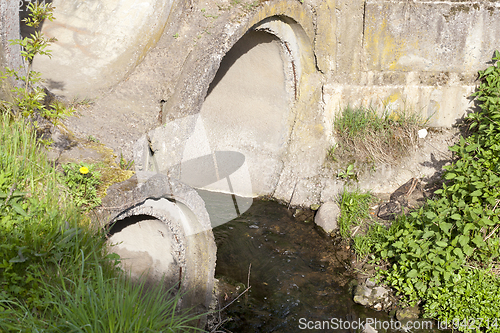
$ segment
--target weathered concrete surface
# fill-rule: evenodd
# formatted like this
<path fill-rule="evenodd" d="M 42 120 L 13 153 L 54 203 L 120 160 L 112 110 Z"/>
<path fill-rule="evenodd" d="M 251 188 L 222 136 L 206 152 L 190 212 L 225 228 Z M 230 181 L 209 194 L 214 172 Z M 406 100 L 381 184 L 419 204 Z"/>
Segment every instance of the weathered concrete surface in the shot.
<path fill-rule="evenodd" d="M 185 143 L 171 129 L 192 115 L 201 115 L 210 148 L 202 156 L 216 150 L 233 150 L 246 155 L 253 187 L 252 195 L 269 194 L 296 204 L 307 204 L 320 201 L 325 178 L 320 174 L 327 147 L 333 143 L 332 117 L 342 106 L 348 104 L 380 105 L 388 111 L 403 105 L 422 112 L 424 117 L 431 116 L 430 126 L 451 126 L 471 105 L 469 96 L 475 85 L 476 70 L 484 67 L 489 60 L 500 34 L 498 26 L 498 2 L 478 3 L 463 1 L 421 1 L 408 2 L 373 0 L 308 1 L 304 4 L 291 1 L 267 1 L 255 7 L 234 4 L 228 1 L 215 4 L 205 2 L 175 3 L 163 34 L 156 45 L 130 75 L 95 105 L 81 111 L 81 119 L 72 119 L 67 124 L 79 134 L 94 135 L 129 158 L 133 141 L 156 126 L 160 118 L 165 125 L 149 133 L 150 143 L 143 137 L 142 150 L 152 149 L 162 171 L 182 161 Z M 283 68 L 283 73 L 258 80 L 258 75 L 272 62 L 270 57 L 256 57 L 251 61 L 251 53 L 235 57 L 228 68 L 223 59 L 236 52 L 238 43 L 251 29 L 262 30 L 275 36 L 281 44 L 281 63 L 275 65 Z M 284 81 L 285 88 L 272 103 L 265 102 L 266 108 L 259 107 L 260 89 L 272 83 L 274 89 Z M 290 101 L 277 112 L 271 111 L 271 105 L 279 100 Z M 192 122 L 183 131 L 188 139 L 194 126 Z M 274 136 L 274 145 L 267 145 L 270 135 Z M 254 51 L 265 47 L 266 43 L 258 43 Z M 249 67 L 237 65 L 246 61 L 253 64 Z M 249 80 L 244 70 L 256 75 Z"/>
<path fill-rule="evenodd" d="M 333 76 L 324 89 L 327 114 L 333 114 L 338 108 L 348 104 L 381 106 L 389 109 L 404 106 L 421 112 L 425 118 L 430 117 L 429 125 L 447 127 L 455 123 L 471 105 L 469 97 L 475 86 L 477 71 L 485 68 L 498 44 L 500 36 L 499 2 L 449 1 L 416 1 L 410 2 L 373 0 L 364 2 L 358 1 L 359 5 L 355 7 L 354 2 L 340 0 L 336 2 L 341 12 L 340 16 L 345 17 L 341 11 L 350 6 L 347 12 L 353 14 L 357 17 L 362 16 L 364 20 L 349 20 L 349 31 L 339 38 L 338 58 L 340 67 L 337 75 Z M 352 63 L 341 63 L 342 59 L 353 59 Z M 353 47 L 354 40 L 359 41 Z M 359 27 L 360 21 L 364 25 Z"/>
<path fill-rule="evenodd" d="M 170 13 L 167 19 L 159 10 L 152 17 L 145 40 L 157 44 L 118 42 L 109 24 L 82 21 L 80 17 L 61 16 L 70 26 L 89 25 L 95 32 L 110 28 L 109 34 L 97 34 L 89 47 L 114 46 L 112 52 L 102 47 L 90 57 L 65 58 L 71 68 L 90 67 L 117 69 L 110 62 L 129 49 L 136 51 L 119 76 L 106 74 L 100 81 L 86 83 L 79 77 L 71 84 L 84 86 L 89 91 L 102 84 L 113 88 L 89 107 L 80 109 L 80 118 L 68 119 L 67 124 L 77 135 L 92 135 L 130 159 L 134 142 L 147 132 L 152 140 L 142 139 L 143 150 L 153 149 L 156 161 L 163 160 L 163 166 L 175 166 L 182 159 L 185 143 L 175 143 L 178 137 L 169 138 L 166 129 L 155 129 L 161 122 L 170 128 L 169 122 L 196 115 L 202 116 L 211 152 L 223 149 L 244 154 L 255 190 L 251 195 L 270 194 L 296 204 L 307 204 L 320 201 L 328 175 L 321 174 L 326 148 L 333 143 L 332 119 L 335 113 L 345 104 L 379 105 L 388 112 L 403 105 L 421 112 L 424 117 L 432 116 L 429 124 L 433 126 L 451 126 L 471 105 L 469 96 L 476 83 L 476 71 L 486 66 L 500 38 L 499 1 L 445 1 L 347 0 L 318 1 L 272 0 L 256 4 L 252 1 L 235 2 L 224 0 L 216 3 L 201 1 L 174 1 L 161 8 Z M 275 50 L 270 57 L 255 57 L 251 62 L 255 77 L 243 76 L 248 66 L 238 66 L 240 62 L 250 61 L 251 54 L 241 54 L 225 72 L 223 58 L 229 59 L 247 32 L 257 30 L 268 32 L 281 47 L 280 54 Z M 272 84 L 272 90 L 266 89 L 265 93 L 278 92 L 274 101 L 279 112 L 272 110 L 269 97 L 258 102 L 265 84 Z M 268 71 L 265 66 L 271 65 L 273 72 L 278 65 L 284 69 L 280 74 L 257 80 L 258 75 Z M 55 12 L 71 7 L 72 13 L 80 13 L 83 9 L 69 2 Z M 77 44 L 57 44 L 66 52 Z M 99 11 L 98 5 L 84 9 L 86 14 Z M 138 18 L 130 26 L 145 24 L 139 18 L 143 12 L 137 11 Z M 251 53 L 271 45 L 259 42 Z M 187 125 L 185 137 L 189 138 L 193 125 Z M 132 8 L 126 0 L 117 9 Z M 156 8 L 157 3 L 150 0 L 148 9 Z M 118 10 L 116 20 L 127 16 Z M 133 41 L 139 30 L 130 32 Z M 105 12 L 112 7 L 101 5 Z M 221 100 L 228 104 L 222 109 Z M 280 58 L 282 62 L 270 61 Z"/>
<path fill-rule="evenodd" d="M 116 252 L 124 256 L 124 266 L 130 268 L 133 276 L 149 273 L 151 278 L 158 279 L 164 275 L 170 287 L 177 283 L 181 284 L 180 291 L 185 294 L 182 299 L 182 307 L 195 307 L 202 312 L 207 311 L 211 301 L 215 270 L 216 248 L 209 217 L 202 199 L 193 189 L 180 182 L 160 174 L 140 173 L 127 181 L 114 185 L 107 190 L 108 194 L 103 201 L 103 205 L 99 210 L 97 220 L 112 226 L 110 242 L 117 245 Z"/>
<path fill-rule="evenodd" d="M 55 0 L 51 2 L 55 8 L 54 15 L 56 19 L 52 22 L 44 22 L 43 31 L 47 37 L 54 37 L 58 40 L 51 45 L 52 55 L 51 62 L 41 58 L 35 58 L 34 69 L 43 73 L 47 86 L 53 93 L 70 99 L 75 98 L 93 98 L 120 82 L 144 57 L 147 52 L 156 44 L 162 33 L 174 0 L 143 0 L 139 1 L 131 0 L 126 1 L 120 0 L 103 1 L 95 0 L 80 1 L 76 0 Z"/>
<path fill-rule="evenodd" d="M 17 39 L 20 37 L 19 22 L 19 3 L 15 1 L 4 0 L 0 0 L 0 73 L 3 72 L 5 67 L 8 67 L 12 69 L 19 69 L 22 64 L 22 61 L 20 55 L 20 47 L 17 45 L 10 45 L 9 40 Z M 10 99 L 10 89 L 15 82 L 13 82 L 2 80 L 0 87 L 0 99 Z"/>

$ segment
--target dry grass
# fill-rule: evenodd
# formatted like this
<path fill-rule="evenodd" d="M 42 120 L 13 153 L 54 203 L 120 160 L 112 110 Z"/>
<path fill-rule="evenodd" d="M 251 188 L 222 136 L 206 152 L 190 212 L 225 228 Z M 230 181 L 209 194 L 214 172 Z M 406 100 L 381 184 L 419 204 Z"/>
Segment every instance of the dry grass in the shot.
<path fill-rule="evenodd" d="M 407 110 L 399 110 L 389 113 L 385 112 L 381 113 L 371 108 L 367 108 L 363 107 L 355 108 L 349 106 L 337 114 L 334 121 L 334 128 L 337 141 L 337 146 L 330 151 L 330 156 L 339 161 L 347 161 L 350 163 L 375 163 L 394 164 L 403 157 L 407 155 L 414 150 L 418 142 L 418 131 L 427 122 L 422 117 Z"/>

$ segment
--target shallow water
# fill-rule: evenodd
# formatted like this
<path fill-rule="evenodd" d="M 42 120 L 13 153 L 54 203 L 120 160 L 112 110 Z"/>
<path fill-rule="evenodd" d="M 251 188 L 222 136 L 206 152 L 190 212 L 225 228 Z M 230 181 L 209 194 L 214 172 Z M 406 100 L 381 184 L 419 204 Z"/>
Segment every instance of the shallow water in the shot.
<path fill-rule="evenodd" d="M 335 244 L 333 240 L 315 227 L 313 222 L 299 222 L 292 215 L 293 210 L 275 202 L 255 200 L 248 211 L 239 217 L 214 229 L 215 236 L 218 248 L 216 274 L 222 281 L 231 281 L 231 285 L 240 284 L 239 291 L 224 289 L 225 283 L 221 283 L 222 294 L 227 301 L 221 300 L 222 306 L 228 303 L 246 287 L 250 266 L 250 291 L 238 299 L 226 309 L 226 316 L 232 318 L 224 327 L 233 332 L 303 332 L 307 325 L 314 328 L 318 321 L 329 321 L 323 329 L 310 331 L 356 332 L 356 329 L 347 329 L 352 323 L 367 320 L 391 321 L 388 314 L 366 308 L 353 302 L 349 282 L 355 278 L 355 273 L 350 270 L 351 261 L 356 259 L 340 244 Z M 342 320 L 344 328 L 332 329 L 335 324 L 339 326 Z M 412 332 L 432 332 L 427 329 Z"/>

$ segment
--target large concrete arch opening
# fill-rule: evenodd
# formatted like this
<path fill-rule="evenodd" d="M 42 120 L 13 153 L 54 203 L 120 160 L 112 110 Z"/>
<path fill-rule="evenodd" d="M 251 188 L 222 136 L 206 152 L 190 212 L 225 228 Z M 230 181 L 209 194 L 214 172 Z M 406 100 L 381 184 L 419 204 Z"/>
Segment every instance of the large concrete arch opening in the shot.
<path fill-rule="evenodd" d="M 163 125 L 151 131 L 137 142 L 134 152 L 137 170 L 157 171 L 177 176 L 191 186 L 208 190 L 236 194 L 245 197 L 276 194 L 284 170 L 288 168 L 296 169 L 300 163 L 295 164 L 298 153 L 289 154 L 290 147 L 303 149 L 301 142 L 294 143 L 294 136 L 300 135 L 299 140 L 303 140 L 302 131 L 309 131 L 308 114 L 316 114 L 320 90 L 320 83 L 316 76 L 317 72 L 311 39 L 301 24 L 289 17 L 282 15 L 271 15 L 257 18 L 236 38 L 229 36 L 223 44 L 228 50 L 221 54 L 219 49 L 201 59 L 192 59 L 187 62 L 173 98 L 169 99 L 163 106 Z M 215 174 L 221 162 L 217 161 L 217 152 L 232 152 L 244 156 L 244 163 L 241 168 L 248 176 L 244 181 L 246 185 L 238 186 L 244 177 L 231 181 L 234 191 L 224 182 L 214 182 L 201 187 L 182 178 L 182 170 L 196 158 L 203 156 L 214 162 Z M 207 167 L 199 165 L 201 174 Z M 204 71 L 199 68 L 202 63 L 206 65 Z M 285 191 L 291 188 L 287 182 Z"/>
<path fill-rule="evenodd" d="M 266 32 L 251 30 L 242 37 L 225 56 L 214 79 L 210 84 L 207 95 L 199 113 L 207 130 L 207 136 L 212 149 L 218 151 L 237 151 L 245 156 L 252 179 L 252 187 L 255 193 L 269 193 L 276 184 L 278 175 L 282 167 L 280 157 L 286 147 L 289 134 L 291 130 L 290 115 L 290 108 L 293 101 L 293 93 L 294 85 L 293 76 L 287 69 L 291 60 L 278 37 Z"/>

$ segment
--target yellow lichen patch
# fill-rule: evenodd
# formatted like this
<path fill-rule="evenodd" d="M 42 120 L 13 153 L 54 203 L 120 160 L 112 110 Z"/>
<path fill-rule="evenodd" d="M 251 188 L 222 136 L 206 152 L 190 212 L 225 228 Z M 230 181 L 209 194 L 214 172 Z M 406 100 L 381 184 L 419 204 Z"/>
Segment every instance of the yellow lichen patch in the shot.
<path fill-rule="evenodd" d="M 84 143 L 85 147 L 93 150 L 99 153 L 102 157 L 102 159 L 98 161 L 95 161 L 97 165 L 97 169 L 101 174 L 100 183 L 97 189 L 97 195 L 102 198 L 106 196 L 106 191 L 108 187 L 115 183 L 119 183 L 128 179 L 135 173 L 131 170 L 124 170 L 119 167 L 115 161 L 117 157 L 113 152 L 113 150 L 100 143 L 92 142 Z"/>
<path fill-rule="evenodd" d="M 322 134 L 324 131 L 324 127 L 320 124 L 316 124 L 315 126 L 315 130 L 318 134 Z"/>
<path fill-rule="evenodd" d="M 374 26 L 367 26 L 365 33 L 365 51 L 372 63 L 368 64 L 369 69 L 382 70 L 386 69 L 393 70 L 405 70 L 407 69 L 397 65 L 400 58 L 407 54 L 408 46 L 408 41 L 404 38 L 395 38 L 388 27 L 387 18 L 383 18 L 381 23 Z M 371 20 L 377 22 L 377 18 L 373 16 Z M 412 46 L 417 46 L 414 42 Z"/>

